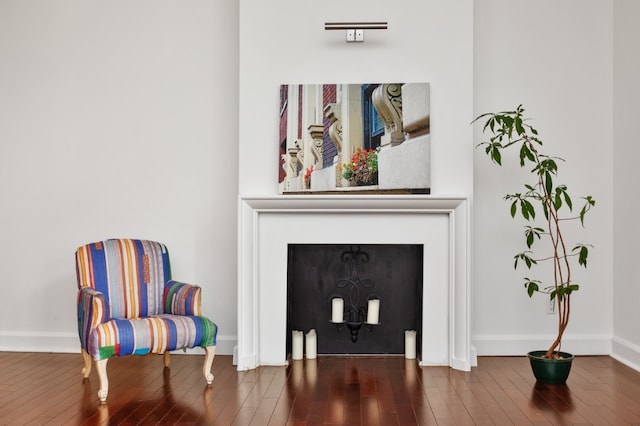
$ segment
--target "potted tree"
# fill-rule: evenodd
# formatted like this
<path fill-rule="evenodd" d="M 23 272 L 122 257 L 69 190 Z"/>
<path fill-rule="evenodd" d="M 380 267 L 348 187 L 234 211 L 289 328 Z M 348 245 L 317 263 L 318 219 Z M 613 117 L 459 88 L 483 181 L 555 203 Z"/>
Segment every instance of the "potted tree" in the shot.
<path fill-rule="evenodd" d="M 482 114 L 472 122 L 484 121 L 483 133 L 488 132 L 490 139 L 479 144 L 493 163 L 502 166 L 502 152 L 508 149 L 517 150 L 520 167 L 528 167 L 532 181 L 524 184 L 523 192 L 508 194 L 503 198 L 509 202 L 511 217 L 521 216 L 527 223 L 522 234 L 527 249 L 514 255 L 514 267 L 525 266 L 529 269 L 537 265 L 551 263 L 552 280 L 546 284 L 537 279 L 524 277 L 524 287 L 530 298 L 536 293 L 546 294 L 555 305 L 558 317 L 556 337 L 547 350 L 528 352 L 534 374 L 539 381 L 546 383 L 564 383 L 569 375 L 573 354 L 561 351 L 562 338 L 570 319 L 572 293 L 579 291 L 579 285 L 572 278 L 572 266 L 578 265 L 586 267 L 590 244 L 569 244 L 563 232 L 570 223 L 577 221 L 584 227 L 585 216 L 596 203 L 590 195 L 581 198 L 585 202 L 577 214 L 572 214 L 573 202 L 566 185 L 556 183 L 559 163 L 565 160 L 544 154 L 540 150 L 543 144 L 536 129 L 530 125 L 524 115 L 525 109 L 520 105 L 515 110 Z M 534 246 L 542 239 L 548 239 L 550 252 L 541 254 L 533 253 Z"/>

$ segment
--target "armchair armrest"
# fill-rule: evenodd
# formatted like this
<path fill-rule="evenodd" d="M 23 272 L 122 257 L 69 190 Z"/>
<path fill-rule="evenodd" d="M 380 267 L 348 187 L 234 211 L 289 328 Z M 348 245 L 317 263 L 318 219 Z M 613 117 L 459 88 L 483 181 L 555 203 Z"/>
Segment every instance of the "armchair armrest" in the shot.
<path fill-rule="evenodd" d="M 163 296 L 163 305 L 167 314 L 186 315 L 192 315 L 201 316 L 201 288 L 198 286 L 180 282 L 174 280 L 170 280 L 165 284 L 165 288 Z"/>
<path fill-rule="evenodd" d="M 78 318 L 78 331 L 82 348 L 89 353 L 89 338 L 92 330 L 96 328 L 99 324 L 109 321 L 109 310 L 103 294 L 98 291 L 88 287 L 81 287 L 78 292 L 77 310 Z"/>

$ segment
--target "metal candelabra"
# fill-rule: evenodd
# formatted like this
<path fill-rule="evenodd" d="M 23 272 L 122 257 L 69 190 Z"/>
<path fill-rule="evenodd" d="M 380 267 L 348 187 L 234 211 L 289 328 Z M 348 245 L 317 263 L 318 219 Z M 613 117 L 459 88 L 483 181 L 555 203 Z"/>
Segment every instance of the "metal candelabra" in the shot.
<path fill-rule="evenodd" d="M 341 254 L 341 261 L 348 264 L 349 276 L 336 280 L 336 286 L 340 289 L 347 289 L 348 297 L 348 304 L 344 306 L 342 295 L 337 293 L 332 295 L 330 299 L 332 314 L 332 318 L 331 322 L 335 323 L 339 331 L 343 331 L 345 323 L 349 329 L 351 334 L 351 339 L 353 343 L 357 342 L 359 332 L 363 324 L 370 333 L 374 326 L 379 324 L 378 318 L 379 314 L 379 296 L 373 294 L 369 294 L 365 305 L 360 304 L 362 290 L 373 288 L 374 284 L 372 280 L 368 278 L 363 278 L 360 274 L 360 265 L 365 264 L 369 262 L 369 255 L 365 252 L 360 250 L 360 245 L 355 245 Z M 336 303 L 335 300 L 342 301 L 341 303 Z"/>

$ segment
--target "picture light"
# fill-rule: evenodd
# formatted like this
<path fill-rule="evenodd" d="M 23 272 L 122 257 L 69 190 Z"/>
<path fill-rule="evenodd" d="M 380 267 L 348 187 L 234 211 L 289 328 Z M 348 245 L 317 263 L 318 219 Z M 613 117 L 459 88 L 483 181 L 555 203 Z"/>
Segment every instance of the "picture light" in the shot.
<path fill-rule="evenodd" d="M 325 30 L 346 30 L 346 42 L 364 42 L 364 30 L 367 29 L 386 30 L 388 27 L 388 23 L 380 21 L 381 22 L 325 22 Z"/>

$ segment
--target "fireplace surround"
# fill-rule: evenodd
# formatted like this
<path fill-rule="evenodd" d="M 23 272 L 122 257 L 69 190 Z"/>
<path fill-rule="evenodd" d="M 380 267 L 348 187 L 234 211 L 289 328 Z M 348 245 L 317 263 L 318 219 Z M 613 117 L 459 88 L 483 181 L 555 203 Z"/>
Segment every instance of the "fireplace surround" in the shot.
<path fill-rule="evenodd" d="M 470 267 L 469 262 L 470 238 L 468 201 L 464 198 L 417 195 L 357 195 L 303 195 L 252 197 L 239 197 L 238 331 L 237 370 L 250 370 L 262 365 L 286 365 L 286 336 L 287 260 L 288 244 L 420 244 L 424 246 L 423 267 L 423 296 L 421 365 L 447 365 L 460 370 L 469 370 L 476 363 L 470 337 Z"/>

